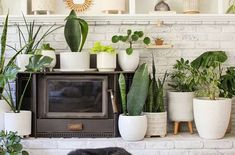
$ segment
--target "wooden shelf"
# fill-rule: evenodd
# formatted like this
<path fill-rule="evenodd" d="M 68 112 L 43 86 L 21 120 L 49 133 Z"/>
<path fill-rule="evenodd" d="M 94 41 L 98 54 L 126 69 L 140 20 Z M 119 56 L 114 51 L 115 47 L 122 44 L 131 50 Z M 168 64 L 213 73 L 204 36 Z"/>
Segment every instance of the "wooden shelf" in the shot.
<path fill-rule="evenodd" d="M 168 49 L 173 48 L 173 45 L 169 44 L 161 45 L 155 45 L 153 44 L 145 47 L 148 49 Z"/>

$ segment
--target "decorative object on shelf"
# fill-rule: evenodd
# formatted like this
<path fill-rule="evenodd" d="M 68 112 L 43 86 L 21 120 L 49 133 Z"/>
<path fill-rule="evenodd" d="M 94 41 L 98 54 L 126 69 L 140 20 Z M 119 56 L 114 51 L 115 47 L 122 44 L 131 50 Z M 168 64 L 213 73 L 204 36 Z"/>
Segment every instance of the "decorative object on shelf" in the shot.
<path fill-rule="evenodd" d="M 16 135 L 18 134 L 10 131 L 8 132 L 9 131 L 4 132 L 6 131 L 0 131 L 0 153 L 3 155 L 29 155 L 29 153 L 27 151 L 23 150 L 23 147 L 21 143 L 20 144 L 21 140 L 21 137 Z"/>
<path fill-rule="evenodd" d="M 147 128 L 146 137 L 156 136 L 165 137 L 167 133 L 167 113 L 165 109 L 163 93 L 163 87 L 168 74 L 166 72 L 163 79 L 156 79 L 156 71 L 154 59 L 153 57 L 152 64 L 152 75 L 148 76 L 150 77 L 150 83 L 148 91 L 148 95 L 144 110 L 147 117 L 148 126 Z"/>
<path fill-rule="evenodd" d="M 92 1 L 94 0 L 65 0 L 66 5 L 72 10 L 76 11 L 77 12 L 83 12 L 87 10 L 92 4 Z"/>
<path fill-rule="evenodd" d="M 194 60 L 192 61 L 191 65 L 195 70 L 193 75 L 195 79 L 196 86 L 197 88 L 196 93 L 198 97 L 193 99 L 194 116 L 196 127 L 200 136 L 201 137 L 207 139 L 219 139 L 223 138 L 227 130 L 229 123 L 231 115 L 231 111 L 232 107 L 231 99 L 227 98 L 223 93 L 219 93 L 223 90 L 220 86 L 221 80 L 222 70 L 221 66 L 228 58 L 225 52 L 221 51 L 210 51 L 204 53 Z"/>
<path fill-rule="evenodd" d="M 179 124 L 183 122 L 187 122 L 189 131 L 192 135 L 193 132 L 192 123 L 194 119 L 193 116 L 193 102 L 195 86 L 195 81 L 193 75 L 193 69 L 190 64 L 189 60 L 184 60 L 182 57 L 179 61 L 178 59 L 177 62 L 174 66 L 173 69 L 174 69 L 172 73 L 170 74 L 173 83 L 168 85 L 170 86 L 175 90 L 173 91 L 168 91 L 167 95 L 168 99 L 168 103 L 169 119 L 174 122 L 174 134 L 178 134 L 179 126 Z"/>
<path fill-rule="evenodd" d="M 126 5 L 125 7 L 126 0 L 102 0 L 102 11 L 108 14 L 111 13 L 116 13 L 121 14 L 125 11 Z"/>
<path fill-rule="evenodd" d="M 158 45 L 163 45 L 164 43 L 164 39 L 162 38 L 156 38 L 155 40 L 155 44 Z"/>
<path fill-rule="evenodd" d="M 134 31 L 130 30 L 131 29 L 127 30 L 127 35 L 116 35 L 112 37 L 112 42 L 114 43 L 123 42 L 129 44 L 129 47 L 124 51 L 119 51 L 118 54 L 118 60 L 119 64 L 123 71 L 135 71 L 139 64 L 139 53 L 138 51 L 134 51 L 133 46 L 133 44 L 139 40 L 140 39 L 144 37 L 144 32 L 142 31 L 138 31 L 132 32 Z M 146 45 L 150 44 L 150 42 L 151 42 L 149 37 L 145 37 L 143 40 L 143 43 Z"/>
<path fill-rule="evenodd" d="M 229 7 L 226 12 L 228 14 L 235 14 L 235 0 L 229 0 Z"/>
<path fill-rule="evenodd" d="M 32 0 L 32 10 L 35 15 L 40 14 L 40 13 L 49 15 L 50 14 L 55 10 L 56 2 L 58 0 Z"/>
<path fill-rule="evenodd" d="M 166 0 L 160 0 L 156 5 L 154 9 L 156 11 L 170 11 L 171 10 L 169 6 L 165 1 Z"/>
<path fill-rule="evenodd" d="M 174 46 L 170 44 L 166 44 L 160 45 L 153 44 L 146 46 L 146 48 L 151 49 L 169 49 L 174 47 Z"/>
<path fill-rule="evenodd" d="M 137 70 L 135 73 L 131 87 L 128 93 L 128 95 L 126 91 L 126 83 L 124 75 L 122 73 L 119 77 L 119 85 L 120 89 L 122 106 L 123 114 L 120 115 L 118 123 L 119 127 L 119 131 L 123 139 L 129 141 L 138 141 L 143 139 L 146 133 L 147 129 L 147 116 L 142 113 L 146 98 L 147 98 L 149 85 L 149 80 L 148 69 L 147 64 L 142 64 Z"/>
<path fill-rule="evenodd" d="M 199 13 L 199 0 L 184 0 L 184 11 L 182 12 L 189 14 L 195 14 Z"/>
<path fill-rule="evenodd" d="M 97 67 L 99 71 L 115 71 L 116 65 L 116 53 L 115 49 L 111 46 L 107 46 L 101 45 L 101 43 L 100 42 L 96 42 L 94 45 L 94 47 L 92 49 L 92 53 L 97 54 Z"/>
<path fill-rule="evenodd" d="M 72 9 L 69 15 L 66 19 L 66 22 L 64 30 L 64 35 L 67 43 L 71 51 L 72 52 L 64 52 L 60 53 L 60 67 L 61 69 L 72 70 L 88 70 L 90 67 L 90 53 L 88 52 L 82 52 L 82 50 L 86 41 L 89 29 L 88 25 L 86 21 L 77 17 L 76 12 Z"/>
<path fill-rule="evenodd" d="M 51 47 L 49 43 L 47 44 L 42 44 L 41 48 L 39 50 L 39 54 L 44 55 L 42 56 L 47 56 L 53 59 L 53 61 L 47 66 L 45 67 L 48 67 L 50 70 L 51 72 L 56 65 L 56 58 L 55 49 Z"/>

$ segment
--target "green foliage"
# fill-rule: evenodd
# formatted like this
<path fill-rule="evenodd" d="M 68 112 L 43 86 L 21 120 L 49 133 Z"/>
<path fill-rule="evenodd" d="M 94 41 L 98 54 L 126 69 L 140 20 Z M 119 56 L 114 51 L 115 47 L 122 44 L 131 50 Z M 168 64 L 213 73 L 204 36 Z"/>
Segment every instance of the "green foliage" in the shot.
<path fill-rule="evenodd" d="M 88 33 L 89 29 L 88 25 L 86 21 L 77 17 L 76 12 L 73 10 L 72 10 L 69 15 L 66 19 L 66 23 L 64 31 L 64 34 L 66 41 L 70 48 L 72 52 L 81 52 L 85 43 Z"/>
<path fill-rule="evenodd" d="M 128 43 L 129 45 L 130 46 L 126 49 L 126 53 L 129 55 L 131 55 L 133 51 L 133 44 L 139 40 L 140 39 L 144 37 L 144 33 L 143 31 L 139 31 L 131 32 L 133 31 L 129 29 L 128 31 L 127 29 L 127 35 L 116 35 L 112 37 L 112 41 L 113 43 L 117 43 L 121 41 L 125 43 Z M 147 45 L 151 43 L 149 42 L 151 42 L 149 37 L 145 37 L 143 40 L 143 43 Z"/>
<path fill-rule="evenodd" d="M 41 48 L 39 49 L 44 50 L 48 50 L 55 51 L 55 49 L 51 47 L 49 43 L 45 44 L 42 44 Z"/>
<path fill-rule="evenodd" d="M 194 76 L 192 76 L 193 72 L 193 69 L 190 64 L 189 60 L 184 60 L 182 57 L 179 61 L 178 59 L 177 62 L 174 66 L 173 68 L 174 70 L 171 74 L 171 79 L 173 80 L 174 84 L 169 84 L 169 86 L 170 86 L 176 90 L 176 91 L 181 92 L 193 92 L 195 89 L 195 85 Z"/>
<path fill-rule="evenodd" d="M 234 14 L 235 12 L 235 0 L 230 0 L 229 3 L 229 7 L 226 12 L 228 14 Z"/>
<path fill-rule="evenodd" d="M 1 131 L 0 134 L 0 155 L 29 155 L 27 151 L 23 150 L 23 147 L 21 143 L 20 144 L 21 140 L 21 137 L 19 136 L 17 136 L 17 134 L 13 132 L 9 132 Z"/>
<path fill-rule="evenodd" d="M 93 45 L 95 46 L 91 49 L 92 51 L 92 53 L 98 54 L 96 53 L 104 52 L 114 54 L 116 53 L 115 49 L 111 46 L 105 46 L 100 43 L 101 42 L 97 42 Z"/>
<path fill-rule="evenodd" d="M 221 73 L 220 67 L 222 63 L 224 63 L 227 59 L 227 55 L 222 51 L 216 51 L 214 52 L 210 51 L 204 53 L 192 62 L 191 65 L 193 66 L 194 70 L 194 74 L 193 74 L 197 88 L 197 92 L 198 96 L 203 96 L 208 97 L 212 100 L 215 100 L 216 98 L 219 94 L 220 77 Z"/>
<path fill-rule="evenodd" d="M 119 84 L 121 92 L 122 102 L 124 99 L 124 103 L 121 104 L 125 104 L 125 99 L 126 98 L 127 100 L 127 110 L 125 109 L 123 110 L 125 114 L 126 111 L 128 116 L 137 116 L 141 115 L 147 96 L 148 92 L 149 82 L 148 71 L 147 64 L 142 64 L 137 70 L 135 73 L 131 87 L 126 97 L 125 90 L 126 88 L 123 75 L 122 74 L 119 78 Z M 125 105 L 124 106 L 123 108 L 125 108 Z"/>
<path fill-rule="evenodd" d="M 148 112 L 164 112 L 165 110 L 163 94 L 163 87 L 166 79 L 168 75 L 167 72 L 165 74 L 163 80 L 159 79 L 157 81 L 155 75 L 156 73 L 156 69 L 154 64 L 154 59 L 153 57 L 152 64 L 152 79 L 150 75 L 149 79 L 150 77 L 150 83 L 148 93 L 148 95 L 145 107 L 145 111 Z"/>
<path fill-rule="evenodd" d="M 43 70 L 45 66 L 51 65 L 49 64 L 54 60 L 50 57 L 41 55 L 32 55 L 34 56 L 30 57 L 29 63 L 26 67 L 26 71 L 31 72 L 39 72 Z"/>
<path fill-rule="evenodd" d="M 24 51 L 25 54 L 34 54 L 39 45 L 43 40 L 46 37 L 53 32 L 62 27 L 63 26 L 61 26 L 54 28 L 55 26 L 55 24 L 51 26 L 42 34 L 42 32 L 41 31 L 43 26 L 41 25 L 37 26 L 35 22 L 36 21 L 30 22 L 28 23 L 24 15 L 23 16 L 24 22 L 27 32 L 27 36 L 25 36 L 19 24 L 17 24 L 17 26 L 19 34 L 18 33 L 19 37 L 20 48 L 25 47 L 23 46 L 27 45 Z M 40 38 L 39 36 L 40 34 Z"/>
<path fill-rule="evenodd" d="M 123 74 L 120 74 L 119 79 L 119 86 L 121 97 L 122 106 L 123 114 L 126 115 L 127 115 L 127 108 L 126 93 L 126 83 L 125 78 Z"/>
<path fill-rule="evenodd" d="M 221 76 L 220 79 L 220 86 L 219 84 L 220 91 L 220 95 L 221 97 L 232 98 L 234 95 L 235 97 L 235 67 L 231 67 L 227 68 L 226 74 Z"/>

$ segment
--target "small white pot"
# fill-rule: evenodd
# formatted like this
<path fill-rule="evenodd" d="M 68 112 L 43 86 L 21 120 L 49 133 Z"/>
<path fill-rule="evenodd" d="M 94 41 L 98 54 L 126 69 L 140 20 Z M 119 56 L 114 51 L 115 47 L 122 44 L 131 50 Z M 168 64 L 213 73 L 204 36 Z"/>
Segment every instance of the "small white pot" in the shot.
<path fill-rule="evenodd" d="M 29 136 L 31 133 L 31 128 L 32 116 L 32 112 L 30 111 L 20 111 L 20 113 L 8 112 L 6 112 L 4 116 L 5 116 L 5 129 L 6 131 L 10 131 L 17 132 L 17 135 L 22 136 Z"/>
<path fill-rule="evenodd" d="M 147 117 L 148 126 L 147 129 L 146 137 L 156 136 L 165 137 L 167 133 L 167 112 L 164 112 L 160 113 L 144 113 Z"/>
<path fill-rule="evenodd" d="M 116 12 L 121 13 L 125 11 L 125 4 L 126 4 L 125 0 L 111 0 L 113 1 L 107 0 L 103 0 L 101 1 L 102 7 L 102 11 L 106 12 L 113 11 L 118 11 Z"/>
<path fill-rule="evenodd" d="M 138 141 L 143 140 L 147 130 L 147 119 L 146 115 L 138 116 L 130 116 L 120 115 L 119 118 L 119 131 L 121 135 L 122 138 L 127 141 Z"/>
<path fill-rule="evenodd" d="M 4 130 L 5 129 L 4 126 L 4 114 L 5 112 L 9 112 L 11 109 L 9 105 L 7 104 L 5 100 L 0 100 L 0 131 Z"/>
<path fill-rule="evenodd" d="M 120 66 L 123 71 L 135 71 L 137 68 L 139 64 L 139 51 L 132 51 L 134 52 L 130 55 L 127 54 L 125 50 L 121 51 L 119 51 L 118 54 L 118 61 Z"/>
<path fill-rule="evenodd" d="M 47 56 L 52 58 L 53 60 L 49 66 L 46 66 L 50 68 L 50 70 L 54 70 L 53 69 L 56 65 L 56 56 L 55 51 L 51 50 L 42 50 L 41 53 L 43 56 Z"/>
<path fill-rule="evenodd" d="M 72 70 L 70 71 L 76 70 L 74 71 L 79 70 L 83 71 L 84 70 L 88 70 L 90 67 L 90 53 L 88 52 L 64 52 L 60 53 L 60 68 L 64 70 Z"/>
<path fill-rule="evenodd" d="M 97 56 L 97 67 L 99 71 L 114 71 L 116 67 L 116 54 L 109 53 L 105 52 L 100 52 L 102 53 L 98 53 Z"/>
<path fill-rule="evenodd" d="M 17 65 L 20 69 L 20 71 L 25 71 L 26 70 L 25 65 L 26 67 L 29 63 L 29 60 L 31 56 L 34 56 L 31 54 L 19 54 L 17 57 L 16 62 L 17 60 Z"/>
<path fill-rule="evenodd" d="M 193 121 L 193 103 L 194 93 L 192 92 L 175 92 L 169 91 L 168 94 L 168 104 L 169 118 L 171 121 L 184 122 L 189 122 Z"/>
<path fill-rule="evenodd" d="M 225 134 L 228 127 L 229 122 L 231 114 L 231 99 L 220 98 L 216 100 L 211 100 L 204 98 L 196 98 L 193 100 L 194 116 L 196 127 L 200 136 L 201 137 L 207 139 L 219 139 L 223 138 Z"/>

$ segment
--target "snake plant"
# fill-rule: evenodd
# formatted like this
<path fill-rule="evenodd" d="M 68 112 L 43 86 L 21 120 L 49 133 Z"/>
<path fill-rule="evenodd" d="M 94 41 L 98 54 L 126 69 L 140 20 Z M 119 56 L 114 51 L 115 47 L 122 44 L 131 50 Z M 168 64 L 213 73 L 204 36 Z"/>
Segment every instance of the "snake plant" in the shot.
<path fill-rule="evenodd" d="M 147 64 L 142 64 L 137 70 L 134 75 L 133 81 L 130 89 L 127 95 L 126 92 L 126 84 L 125 79 L 123 74 L 120 75 L 119 80 L 120 93 L 121 93 L 122 106 L 124 114 L 124 115 L 133 116 L 137 116 L 141 115 L 147 96 L 148 92 L 149 82 L 148 69 Z"/>
<path fill-rule="evenodd" d="M 88 33 L 89 28 L 87 23 L 85 20 L 78 18 L 75 11 L 73 10 L 72 10 L 69 15 L 65 20 L 66 20 L 66 26 L 65 24 L 64 34 L 66 41 L 72 52 L 81 52 L 85 43 Z"/>

